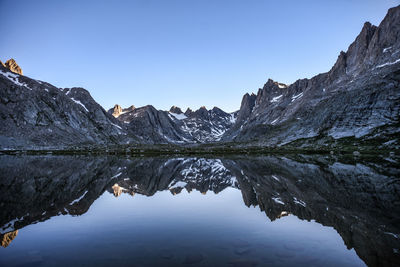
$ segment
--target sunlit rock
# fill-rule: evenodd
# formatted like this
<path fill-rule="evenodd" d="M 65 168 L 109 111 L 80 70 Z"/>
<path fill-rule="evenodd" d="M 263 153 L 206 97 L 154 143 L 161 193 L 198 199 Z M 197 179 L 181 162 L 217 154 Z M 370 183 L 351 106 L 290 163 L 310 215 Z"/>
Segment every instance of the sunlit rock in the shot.
<path fill-rule="evenodd" d="M 0 234 L 1 246 L 5 248 L 9 246 L 12 241 L 14 240 L 18 233 L 18 230 L 14 230 L 16 231 L 9 232 L 1 235 Z"/>

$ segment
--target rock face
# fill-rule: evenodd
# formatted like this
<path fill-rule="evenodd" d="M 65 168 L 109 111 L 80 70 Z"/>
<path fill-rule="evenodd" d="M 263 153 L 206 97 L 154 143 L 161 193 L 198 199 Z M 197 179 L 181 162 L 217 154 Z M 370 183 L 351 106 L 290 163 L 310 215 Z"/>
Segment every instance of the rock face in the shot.
<path fill-rule="evenodd" d="M 219 141 L 223 134 L 234 124 L 236 117 L 236 113 L 227 113 L 216 107 L 211 110 L 202 107 L 195 111 L 188 109 L 184 114 L 180 108 L 175 106 L 171 107 L 170 111 L 165 111 L 157 110 L 151 105 L 134 109 L 122 109 L 119 105 L 115 105 L 114 109 L 110 109 L 109 113 L 125 124 L 132 132 L 141 137 L 143 141 L 156 144 L 159 143 L 199 143 Z"/>
<path fill-rule="evenodd" d="M 195 140 L 201 143 L 203 143 L 219 141 L 223 135 L 234 123 L 236 119 L 236 113 L 227 113 L 220 109 L 216 107 L 208 111 L 205 107 L 201 107 L 201 108 L 195 111 L 186 111 L 185 114 L 181 114 L 181 116 L 174 116 L 174 120 L 178 123 L 180 122 L 179 126 L 183 131 L 187 133 Z"/>
<path fill-rule="evenodd" d="M 140 137 L 141 142 L 156 144 L 165 143 L 180 143 L 193 142 L 194 140 L 178 126 L 168 112 L 155 109 L 152 105 L 142 107 L 131 110 L 125 111 L 117 117 L 131 132 Z"/>
<path fill-rule="evenodd" d="M 134 107 L 136 106 L 132 105 L 130 107 L 123 109 L 120 105 L 116 104 L 114 107 L 114 108 L 108 110 L 108 112 L 116 118 L 117 118 L 122 114 L 127 112 L 132 111 L 136 108 Z"/>
<path fill-rule="evenodd" d="M 18 74 L 23 75 L 22 69 L 20 67 L 16 62 L 14 59 L 9 59 L 4 63 L 0 61 L 1 65 L 6 68 L 7 68 L 13 72 Z"/>
<path fill-rule="evenodd" d="M 12 241 L 14 240 L 18 233 L 18 230 L 16 230 L 4 234 L 0 234 L 1 246 L 5 248 L 9 246 Z"/>
<path fill-rule="evenodd" d="M 34 149 L 55 148 L 59 149 L 74 146 L 116 144 L 137 141 L 132 133 L 128 138 L 126 128 L 92 99 L 88 91 L 82 88 L 70 88 L 60 89 L 46 83 L 13 73 L 0 65 L 0 147 L 4 149 L 11 148 Z"/>
<path fill-rule="evenodd" d="M 279 145 L 305 138 L 313 138 L 330 137 L 335 139 L 353 136 L 357 138 L 364 136 L 376 134 L 377 129 L 391 128 L 391 133 L 395 134 L 399 131 L 400 93 L 400 6 L 389 10 L 387 15 L 378 27 L 366 22 L 359 35 L 349 47 L 347 52 L 341 52 L 335 64 L 329 72 L 318 75 L 310 79 L 302 79 L 288 86 L 270 80 L 260 89 L 255 97 L 247 94 L 243 98 L 236 124 L 221 138 L 226 141 L 235 141 L 248 142 L 265 145 Z"/>
<path fill-rule="evenodd" d="M 120 107 L 117 103 L 111 111 L 113 116 L 117 118 L 122 112 L 122 110 L 121 105 Z"/>
<path fill-rule="evenodd" d="M 169 111 L 169 112 L 177 114 L 182 114 L 183 113 L 181 109 L 179 108 L 180 107 L 172 106 Z"/>

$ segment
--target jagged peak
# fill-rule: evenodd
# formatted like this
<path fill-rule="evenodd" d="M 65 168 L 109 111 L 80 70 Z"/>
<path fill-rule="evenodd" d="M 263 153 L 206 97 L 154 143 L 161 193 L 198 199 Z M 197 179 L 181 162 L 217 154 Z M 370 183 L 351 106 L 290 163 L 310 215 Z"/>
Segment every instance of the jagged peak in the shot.
<path fill-rule="evenodd" d="M 112 110 L 112 114 L 116 119 L 122 112 L 122 107 L 120 105 L 116 104 L 115 104 L 113 109 Z"/>
<path fill-rule="evenodd" d="M 398 5 L 398 6 L 390 8 L 388 10 L 387 14 L 384 19 L 387 17 L 392 16 L 397 12 L 399 12 L 400 14 L 400 5 Z"/>
<path fill-rule="evenodd" d="M 372 24 L 368 21 L 367 20 L 364 24 L 363 28 L 362 29 L 362 30 L 370 28 L 373 26 L 373 27 L 377 27 L 376 26 Z"/>
<path fill-rule="evenodd" d="M 194 114 L 196 114 L 202 116 L 207 116 L 208 112 L 207 108 L 205 106 L 201 106 L 199 109 L 194 112 Z"/>
<path fill-rule="evenodd" d="M 286 84 L 275 81 L 270 78 L 269 78 L 267 82 L 264 85 L 263 89 L 270 88 L 278 87 L 281 88 L 286 88 L 289 86 L 287 85 Z"/>
<path fill-rule="evenodd" d="M 368 46 L 373 36 L 373 35 L 378 27 L 374 25 L 367 21 L 368 22 L 365 22 L 363 27 L 360 33 L 356 38 L 355 42 L 359 41 L 360 38 L 363 38 L 365 43 L 365 46 Z"/>
<path fill-rule="evenodd" d="M 194 111 L 190 108 L 187 108 L 187 109 L 184 114 L 186 115 L 191 113 Z"/>
<path fill-rule="evenodd" d="M 133 105 L 132 105 L 127 108 L 121 108 L 123 107 L 118 104 L 115 104 L 113 108 L 109 109 L 108 112 L 113 115 L 113 116 L 117 118 L 119 116 L 124 113 L 132 111 L 136 109 L 137 108 Z"/>
<path fill-rule="evenodd" d="M 172 106 L 169 111 L 172 113 L 178 114 L 182 114 L 183 113 L 181 109 L 180 108 L 176 106 Z"/>
<path fill-rule="evenodd" d="M 7 68 L 11 71 L 18 74 L 23 75 L 23 72 L 21 68 L 16 62 L 13 58 L 11 58 L 4 63 L 0 61 L 2 66 L 6 67 Z"/>

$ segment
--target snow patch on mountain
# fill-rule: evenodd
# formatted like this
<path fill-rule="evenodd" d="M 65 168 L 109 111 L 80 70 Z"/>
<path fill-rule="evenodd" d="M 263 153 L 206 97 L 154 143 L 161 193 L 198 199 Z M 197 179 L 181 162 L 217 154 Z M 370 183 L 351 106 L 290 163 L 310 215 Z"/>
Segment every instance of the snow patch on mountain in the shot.
<path fill-rule="evenodd" d="M 80 105 L 87 111 L 85 112 L 89 112 L 89 111 L 84 104 L 80 102 L 80 101 L 75 99 L 71 97 L 71 100 L 75 102 L 75 103 Z"/>
<path fill-rule="evenodd" d="M 182 113 L 183 114 L 179 114 L 170 112 L 168 113 L 170 114 L 175 118 L 179 120 L 182 120 L 187 118 L 187 117 L 186 115 Z"/>
<path fill-rule="evenodd" d="M 0 70 L 0 74 L 1 74 L 9 80 L 13 82 L 15 84 L 19 86 L 22 86 L 30 90 L 33 90 L 25 83 L 21 83 L 18 78 L 19 76 L 18 74 L 10 72 L 4 72 Z"/>
<path fill-rule="evenodd" d="M 279 98 L 282 98 L 283 95 L 280 95 L 276 97 L 273 97 L 271 101 L 270 102 L 272 103 L 277 102 L 281 99 Z"/>
<path fill-rule="evenodd" d="M 393 65 L 399 62 L 400 62 L 400 59 L 398 59 L 393 62 L 387 62 L 383 64 L 377 66 L 374 68 L 381 68 L 386 66 Z"/>
<path fill-rule="evenodd" d="M 291 101 L 292 102 L 293 102 L 302 97 L 303 95 L 302 91 L 301 93 L 300 93 L 296 95 L 292 96 Z"/>

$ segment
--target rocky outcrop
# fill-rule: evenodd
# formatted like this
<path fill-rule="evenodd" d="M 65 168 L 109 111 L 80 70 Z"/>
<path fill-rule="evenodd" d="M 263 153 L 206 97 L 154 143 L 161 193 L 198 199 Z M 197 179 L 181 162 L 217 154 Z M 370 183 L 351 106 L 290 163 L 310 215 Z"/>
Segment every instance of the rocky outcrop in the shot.
<path fill-rule="evenodd" d="M 18 230 L 16 230 L 4 234 L 0 234 L 1 246 L 5 248 L 9 246 L 10 244 L 15 238 L 18 234 Z"/>
<path fill-rule="evenodd" d="M 111 112 L 112 112 L 111 114 L 115 117 L 117 118 L 122 112 L 122 107 L 120 105 L 116 104 L 112 110 Z"/>
<path fill-rule="evenodd" d="M 181 109 L 179 108 L 180 107 L 172 106 L 169 111 L 169 112 L 177 114 L 182 114 L 183 113 Z"/>
<path fill-rule="evenodd" d="M 22 69 L 20 67 L 16 62 L 15 60 L 11 58 L 4 63 L 0 61 L 1 65 L 6 68 L 7 68 L 11 71 L 20 75 L 23 75 Z"/>
<path fill-rule="evenodd" d="M 191 116 L 190 115 L 193 111 L 189 108 L 188 107 L 184 114 L 187 116 Z"/>
<path fill-rule="evenodd" d="M 231 140 L 236 136 L 238 131 L 239 131 L 243 124 L 245 124 L 251 114 L 252 111 L 255 105 L 256 98 L 257 96 L 256 95 L 252 93 L 251 95 L 247 93 L 243 96 L 239 111 L 237 111 L 237 114 L 235 123 L 225 132 L 223 136 L 222 135 L 223 140 Z"/>
<path fill-rule="evenodd" d="M 129 106 L 131 107 L 125 108 L 123 109 L 120 105 L 116 104 L 114 107 L 114 108 L 108 110 L 108 113 L 112 115 L 116 118 L 117 118 L 122 114 L 127 112 L 132 111 L 136 108 L 134 105 Z"/>
<path fill-rule="evenodd" d="M 243 97 L 241 104 L 241 106 L 237 116 L 237 121 L 241 124 L 248 118 L 252 111 L 254 107 L 256 99 L 256 95 L 254 94 L 248 95 L 250 94 L 245 94 Z"/>

